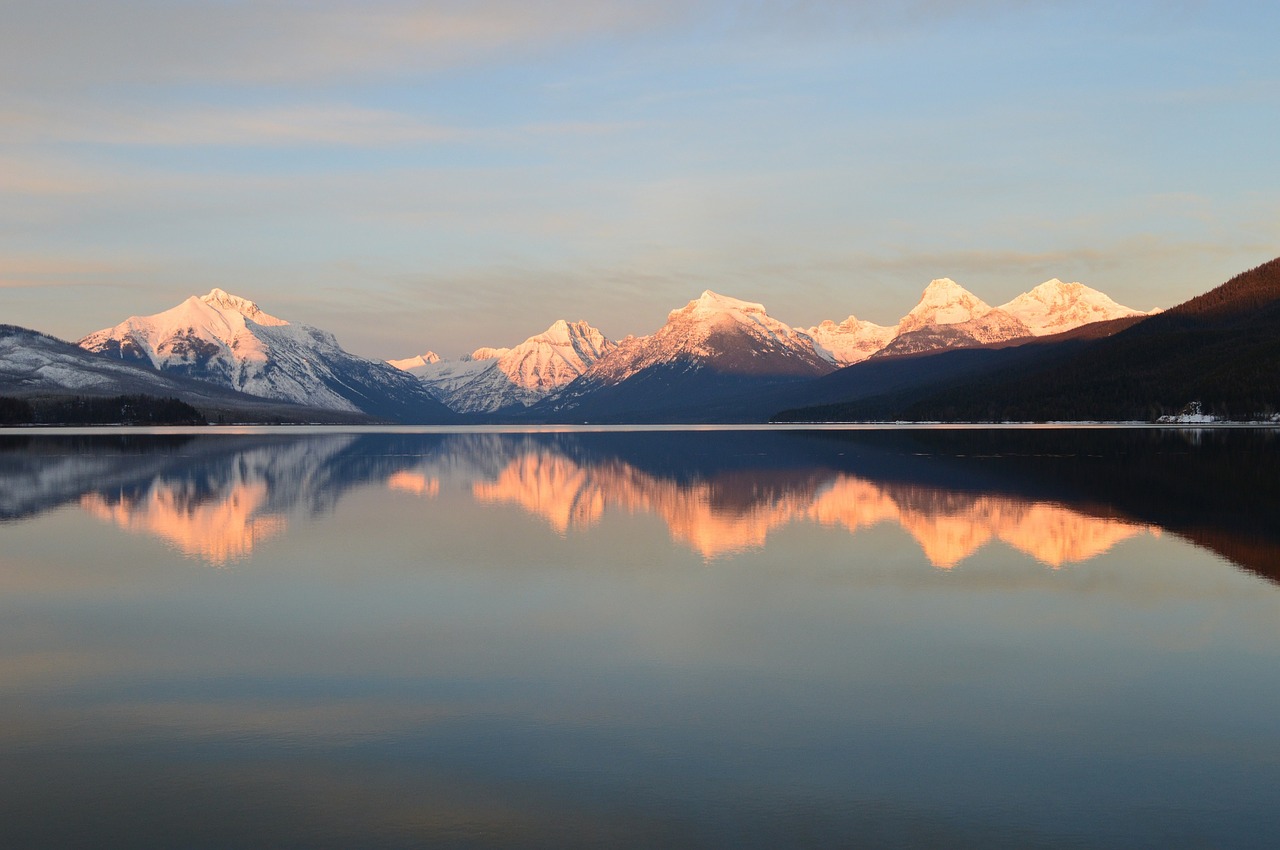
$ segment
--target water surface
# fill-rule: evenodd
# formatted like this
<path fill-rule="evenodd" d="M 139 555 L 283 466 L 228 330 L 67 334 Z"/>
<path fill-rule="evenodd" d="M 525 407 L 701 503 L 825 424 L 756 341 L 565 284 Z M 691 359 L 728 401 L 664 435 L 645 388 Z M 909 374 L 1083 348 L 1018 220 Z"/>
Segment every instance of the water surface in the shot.
<path fill-rule="evenodd" d="M 205 432 L 0 435 L 0 841 L 7 846 L 159 847 L 676 846 L 1270 847 L 1280 828 L 1273 792 L 1280 784 L 1280 511 L 1278 445 L 1272 431 L 731 431 L 592 433 Z"/>

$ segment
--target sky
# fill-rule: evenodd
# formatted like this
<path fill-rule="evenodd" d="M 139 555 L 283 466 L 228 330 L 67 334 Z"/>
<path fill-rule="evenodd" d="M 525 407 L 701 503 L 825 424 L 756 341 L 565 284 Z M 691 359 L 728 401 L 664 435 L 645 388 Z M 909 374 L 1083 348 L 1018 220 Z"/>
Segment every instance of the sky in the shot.
<path fill-rule="evenodd" d="M 586 319 L 612 338 L 649 333 L 704 288 L 764 304 L 772 315 L 799 328 L 852 315 L 890 325 L 909 310 L 931 278 L 951 277 L 994 306 L 1052 277 L 1084 282 L 1135 308 L 1174 305 L 1280 253 L 1280 5 L 1273 2 L 954 0 L 680 0 L 478 0 L 447 2 L 296 0 L 0 0 L 0 320 L 73 340 L 130 316 L 157 313 L 216 286 L 254 300 L 268 313 L 331 330 L 349 351 L 377 359 L 513 345 L 560 319 Z"/>

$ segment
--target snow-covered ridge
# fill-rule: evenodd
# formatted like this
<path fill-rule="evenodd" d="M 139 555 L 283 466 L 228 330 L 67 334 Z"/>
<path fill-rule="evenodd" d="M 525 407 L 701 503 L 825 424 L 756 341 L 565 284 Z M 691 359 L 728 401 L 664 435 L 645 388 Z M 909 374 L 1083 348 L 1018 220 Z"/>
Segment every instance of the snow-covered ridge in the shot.
<path fill-rule="evenodd" d="M 433 351 L 382 363 L 355 357 L 342 350 L 331 333 L 269 315 L 253 301 L 217 288 L 155 315 L 134 317 L 83 338 L 81 347 L 106 356 L 218 384 L 253 395 L 338 410 L 371 412 L 372 399 L 407 398 L 443 403 L 457 412 L 485 413 L 523 408 L 567 392 L 575 398 L 661 365 L 682 372 L 707 368 L 714 374 L 784 379 L 811 377 L 869 358 L 920 353 L 946 348 L 998 344 L 1066 331 L 1093 322 L 1143 314 L 1081 284 L 1050 280 L 998 307 L 993 307 L 950 278 L 938 278 L 925 287 L 917 304 L 894 326 L 879 325 L 853 316 L 800 329 L 770 316 L 763 304 L 709 291 L 668 314 L 666 323 L 653 333 L 613 342 L 586 321 L 560 321 L 513 347 L 481 347 L 454 359 L 442 359 Z"/>
<path fill-rule="evenodd" d="M 762 304 L 735 299 L 708 290 L 682 308 L 669 312 L 667 324 L 650 336 L 628 338 L 610 355 L 602 359 L 586 373 L 585 378 L 597 382 L 616 383 L 655 365 L 684 362 L 690 365 L 715 364 L 720 370 L 748 374 L 799 374 L 818 375 L 830 370 L 830 360 L 820 353 L 809 335 L 769 316 Z"/>
<path fill-rule="evenodd" d="M 91 352 L 220 385 L 263 398 L 283 400 L 325 409 L 411 417 L 441 408 L 420 385 L 386 364 L 357 357 L 343 350 L 332 334 L 310 326 L 292 323 L 264 312 L 255 302 L 216 288 L 203 297 L 192 296 L 170 310 L 148 316 L 133 316 L 113 327 L 94 332 L 80 340 L 79 346 Z"/>
<path fill-rule="evenodd" d="M 950 278 L 942 278 L 931 281 L 922 294 L 918 303 L 903 317 L 898 326 L 899 334 L 908 333 L 929 325 L 960 324 L 980 318 L 990 313 L 993 308 Z"/>
<path fill-rule="evenodd" d="M 898 333 L 898 326 L 882 326 L 850 316 L 839 324 L 829 319 L 804 331 L 813 339 L 820 353 L 833 363 L 843 366 L 865 360 L 888 344 Z"/>
<path fill-rule="evenodd" d="M 1158 313 L 1159 309 L 1148 311 L 1135 310 L 1119 304 L 1103 293 L 1077 282 L 1066 283 L 1054 278 L 1011 300 L 998 308 L 1023 322 L 1035 337 L 1063 332 L 1094 322 Z"/>
<path fill-rule="evenodd" d="M 455 411 L 471 413 L 490 413 L 507 408 L 529 406 L 554 393 L 575 379 L 617 345 L 585 321 L 570 322 L 559 319 L 546 330 L 511 348 L 482 347 L 455 360 L 437 360 L 407 367 L 435 396 Z M 388 361 L 395 365 L 407 361 Z"/>
<path fill-rule="evenodd" d="M 1050 281 L 1000 307 L 993 307 L 950 278 L 937 278 L 926 287 L 917 303 L 895 326 L 880 325 L 851 316 L 840 322 L 828 320 L 802 330 L 771 317 L 763 304 L 709 291 L 668 314 L 666 324 L 653 333 L 611 342 L 585 322 L 559 322 L 512 348 L 484 347 L 450 361 L 423 357 L 389 361 L 418 375 L 434 394 L 454 410 L 469 412 L 492 412 L 517 405 L 528 406 L 564 392 L 576 398 L 605 386 L 616 385 L 651 367 L 668 364 L 684 371 L 714 364 L 717 371 L 730 374 L 788 376 L 816 375 L 873 357 L 997 343 L 1060 332 L 1094 321 L 1140 314 L 1083 285 Z"/>
<path fill-rule="evenodd" d="M 428 350 L 427 352 L 413 357 L 399 360 L 387 360 L 388 364 L 398 369 L 405 371 L 439 362 L 441 358 L 433 351 Z"/>

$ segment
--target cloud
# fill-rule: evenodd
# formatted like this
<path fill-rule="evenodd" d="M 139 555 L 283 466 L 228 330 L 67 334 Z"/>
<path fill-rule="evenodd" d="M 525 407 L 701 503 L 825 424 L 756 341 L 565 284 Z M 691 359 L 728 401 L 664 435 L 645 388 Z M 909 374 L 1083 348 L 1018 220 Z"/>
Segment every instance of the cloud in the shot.
<path fill-rule="evenodd" d="M 327 0 L 305 3 L 288 0 L 229 0 L 175 3 L 158 0 L 120 0 L 108 4 L 90 0 L 0 1 L 5 26 L 0 31 L 0 86 L 11 90 L 100 89 L 105 85 L 128 83 L 158 86 L 196 82 L 292 84 L 330 80 L 353 75 L 380 75 L 437 70 L 546 50 L 599 33 L 635 33 L 669 18 L 679 6 L 672 2 L 631 3 L 618 0 L 475 0 L 471 2 L 414 3 L 392 0 L 346 3 Z"/>
<path fill-rule="evenodd" d="M 321 145 L 370 147 L 455 141 L 467 138 L 467 131 L 454 127 L 429 123 L 398 112 L 341 104 L 243 108 L 202 107 L 165 110 L 154 107 L 126 107 L 107 109 L 90 106 L 57 110 L 50 108 L 13 110 L 1 117 L 14 140 L 156 146 L 240 146 L 279 147 L 301 145 Z"/>
<path fill-rule="evenodd" d="M 153 105 L 118 104 L 108 108 L 81 102 L 74 105 L 29 105 L 0 112 L 0 121 L 10 145 L 60 143 L 171 147 L 190 146 L 252 147 L 269 148 L 315 146 L 370 148 L 447 143 L 490 144 L 527 144 L 531 139 L 596 138 L 634 130 L 642 126 L 639 122 L 607 121 L 540 122 L 492 128 L 474 128 L 427 121 L 407 113 L 343 103 L 293 103 L 281 105 L 246 107 L 190 106 L 168 109 Z"/>
<path fill-rule="evenodd" d="M 48 287 L 118 286 L 122 278 L 147 268 L 147 264 L 140 262 L 101 258 L 76 258 L 29 255 L 0 255 L 0 288 L 9 289 Z"/>
<path fill-rule="evenodd" d="M 113 185 L 113 181 L 107 176 L 72 162 L 56 162 L 42 156 L 0 156 L 0 198 L 7 196 L 71 196 L 91 194 L 103 191 Z"/>
<path fill-rule="evenodd" d="M 340 0 L 127 0 L 0 0 L 0 92 L 100 91 L 121 84 L 158 88 L 191 84 L 224 84 L 294 86 L 373 78 L 399 77 L 483 64 L 511 63 L 598 39 L 640 40 L 650 34 L 703 34 L 720 43 L 760 42 L 860 41 L 899 31 L 919 31 L 959 17 L 985 16 L 1031 5 L 1022 0 L 563 0 L 365 0 L 351 3 Z"/>

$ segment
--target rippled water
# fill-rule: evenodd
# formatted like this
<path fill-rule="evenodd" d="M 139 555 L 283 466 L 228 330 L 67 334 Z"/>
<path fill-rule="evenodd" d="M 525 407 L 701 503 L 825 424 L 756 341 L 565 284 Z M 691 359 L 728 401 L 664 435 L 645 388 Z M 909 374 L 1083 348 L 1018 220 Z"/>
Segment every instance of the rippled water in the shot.
<path fill-rule="evenodd" d="M 945 847 L 1272 847 L 1280 825 L 1274 799 L 1280 767 L 1280 437 L 1270 431 L 945 430 L 458 433 L 250 431 L 0 435 L 0 845 L 37 847 L 792 846 Z"/>

